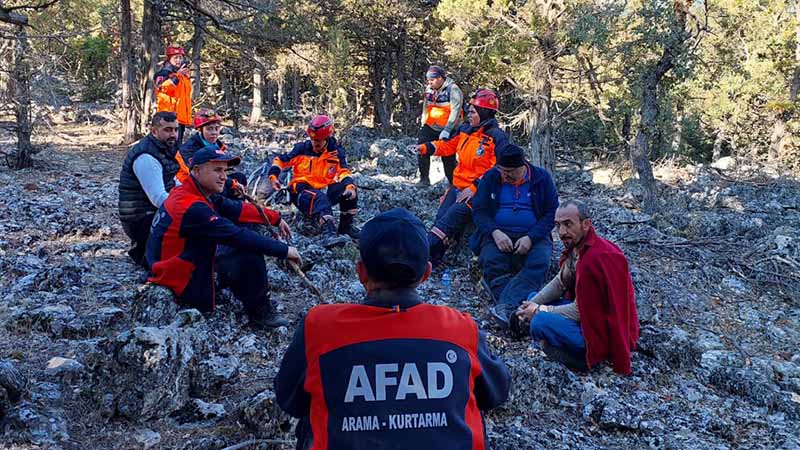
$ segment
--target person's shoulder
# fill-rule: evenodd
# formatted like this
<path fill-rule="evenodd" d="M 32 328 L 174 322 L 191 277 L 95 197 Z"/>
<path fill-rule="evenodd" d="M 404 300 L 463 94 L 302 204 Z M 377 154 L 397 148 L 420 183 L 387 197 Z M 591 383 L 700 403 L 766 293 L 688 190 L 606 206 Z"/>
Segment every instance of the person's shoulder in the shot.
<path fill-rule="evenodd" d="M 450 306 L 444 305 L 434 305 L 423 303 L 421 306 L 428 308 L 434 313 L 438 314 L 438 319 L 441 323 L 442 326 L 446 326 L 450 324 L 456 324 L 456 323 L 473 325 L 478 326 L 470 314 L 459 310 Z"/>

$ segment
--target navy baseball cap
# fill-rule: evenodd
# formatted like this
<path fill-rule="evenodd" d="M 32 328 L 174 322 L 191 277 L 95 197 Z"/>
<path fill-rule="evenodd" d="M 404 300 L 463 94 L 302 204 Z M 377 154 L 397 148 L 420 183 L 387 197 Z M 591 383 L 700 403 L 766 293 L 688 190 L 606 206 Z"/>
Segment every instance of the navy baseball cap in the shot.
<path fill-rule="evenodd" d="M 426 272 L 429 259 L 427 232 L 422 222 L 410 212 L 402 208 L 396 208 L 375 216 L 364 225 L 359 236 L 359 247 L 361 258 L 366 267 L 369 276 L 380 281 L 389 282 L 401 286 L 410 286 L 419 282 Z"/>
<path fill-rule="evenodd" d="M 192 168 L 198 165 L 213 161 L 227 161 L 229 167 L 235 166 L 241 163 L 241 158 L 230 154 L 221 149 L 216 144 L 212 144 L 204 147 L 196 152 L 189 161 L 189 167 Z"/>
<path fill-rule="evenodd" d="M 514 144 L 509 143 L 501 148 L 496 150 L 496 165 L 509 168 L 516 168 L 524 165 L 524 150 L 520 147 Z"/>

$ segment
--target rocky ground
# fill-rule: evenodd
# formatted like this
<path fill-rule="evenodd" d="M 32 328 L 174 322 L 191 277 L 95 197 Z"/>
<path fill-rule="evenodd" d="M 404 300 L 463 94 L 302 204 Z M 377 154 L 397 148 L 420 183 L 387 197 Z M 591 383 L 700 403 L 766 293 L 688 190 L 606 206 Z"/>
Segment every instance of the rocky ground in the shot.
<path fill-rule="evenodd" d="M 663 212 L 652 216 L 641 213 L 636 186 L 619 182 L 620 174 L 602 165 L 565 163 L 556 174 L 561 197 L 583 197 L 594 208 L 597 231 L 619 244 L 631 262 L 642 328 L 639 351 L 633 355 L 633 376 L 619 378 L 607 366 L 579 376 L 552 362 L 526 341 L 515 341 L 493 326 L 487 315 L 488 300 L 476 287 L 475 266 L 463 244 L 446 265 L 453 286 L 442 287 L 442 270 L 419 289 L 431 303 L 448 304 L 471 313 L 489 334 L 490 344 L 507 362 L 514 379 L 510 400 L 486 418 L 493 449 L 800 449 L 800 230 L 800 186 L 795 179 L 726 159 L 711 167 L 661 163 L 656 170 L 662 189 Z M 68 110 L 57 113 L 49 129 L 43 129 L 35 168 L 16 172 L 0 164 L 0 434 L 0 449 L 157 449 L 293 448 L 292 420 L 277 409 L 271 383 L 294 327 L 267 333 L 249 328 L 238 303 L 226 294 L 217 312 L 206 317 L 192 310 L 178 311 L 162 289 L 143 286 L 144 275 L 125 256 L 127 244 L 116 215 L 117 177 L 126 148 L 119 146 L 109 114 Z M 361 186 L 362 220 L 394 206 L 409 208 L 430 225 L 444 183 L 423 190 L 414 185 L 415 161 L 402 149 L 410 140 L 383 140 L 362 128 L 344 135 Z M 331 302 L 358 300 L 364 293 L 354 273 L 355 246 L 327 252 L 301 233 L 294 239 L 305 259 L 308 276 Z M 294 321 L 318 301 L 289 270 L 270 262 L 273 297 Z M 293 140 L 295 129 L 264 129 L 225 138 L 248 160 L 247 170 Z M 302 230 L 291 208 L 279 207 Z M 1 142 L 11 143 L 11 135 L 4 130 Z"/>

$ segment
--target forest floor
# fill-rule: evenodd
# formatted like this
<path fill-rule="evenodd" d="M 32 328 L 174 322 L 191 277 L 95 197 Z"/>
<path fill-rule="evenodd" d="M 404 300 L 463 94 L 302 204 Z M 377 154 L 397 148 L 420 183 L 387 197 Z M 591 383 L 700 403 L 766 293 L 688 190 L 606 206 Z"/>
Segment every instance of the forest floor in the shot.
<path fill-rule="evenodd" d="M 582 198 L 590 204 L 598 233 L 618 244 L 630 260 L 642 330 L 631 377 L 618 377 L 606 365 L 580 376 L 551 361 L 527 340 L 513 340 L 493 324 L 487 313 L 489 301 L 476 286 L 476 266 L 463 243 L 449 256 L 446 265 L 418 290 L 430 303 L 451 305 L 472 314 L 489 336 L 490 347 L 506 361 L 513 376 L 512 394 L 506 404 L 485 416 L 492 449 L 800 449 L 800 185 L 796 179 L 772 170 L 728 159 L 715 167 L 663 161 L 654 167 L 661 189 L 662 212 L 650 216 L 641 211 L 636 185 L 620 181 L 627 172 L 594 162 L 560 164 L 555 178 L 562 198 Z M 274 298 L 293 323 L 289 328 L 266 333 L 249 327 L 238 303 L 227 294 L 216 312 L 205 317 L 168 309 L 159 290 L 143 288 L 144 275 L 125 255 L 128 244 L 117 217 L 117 183 L 125 152 L 108 112 L 79 110 L 40 130 L 35 143 L 43 145 L 32 169 L 14 171 L 0 163 L 0 389 L 0 449 L 220 449 L 253 439 L 246 449 L 293 448 L 293 422 L 276 408 L 271 383 L 298 319 L 318 301 L 289 270 L 268 261 Z M 430 226 L 445 183 L 421 189 L 414 184 L 416 161 L 403 148 L 412 139 L 383 139 L 359 127 L 343 136 L 360 188 L 360 224 L 382 210 L 405 206 Z M 294 241 L 304 256 L 308 276 L 332 302 L 357 301 L 364 295 L 354 270 L 357 250 L 352 244 L 330 252 L 318 246 L 290 207 L 278 206 L 299 232 Z M 265 127 L 222 138 L 246 158 L 248 171 L 293 141 L 299 129 Z M 11 133 L 0 128 L 0 150 L 14 145 Z M 454 283 L 449 291 L 442 288 L 441 275 L 447 269 Z M 554 239 L 553 269 L 562 245 Z"/>

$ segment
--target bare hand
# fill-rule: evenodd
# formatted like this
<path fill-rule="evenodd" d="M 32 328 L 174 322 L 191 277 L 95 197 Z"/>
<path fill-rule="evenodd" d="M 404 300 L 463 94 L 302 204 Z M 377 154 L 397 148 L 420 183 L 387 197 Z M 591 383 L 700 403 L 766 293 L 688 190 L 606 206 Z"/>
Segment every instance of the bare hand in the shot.
<path fill-rule="evenodd" d="M 516 313 L 521 323 L 522 322 L 529 322 L 535 315 L 538 311 L 538 304 L 533 302 L 525 302 L 517 309 Z"/>
<path fill-rule="evenodd" d="M 295 247 L 294 247 L 289 246 L 288 251 L 286 259 L 290 262 L 292 262 L 301 267 L 302 263 L 301 257 L 298 251 Z"/>
<path fill-rule="evenodd" d="M 472 199 L 475 194 L 470 188 L 466 188 L 458 192 L 458 194 L 456 200 L 457 203 L 465 203 Z"/>
<path fill-rule="evenodd" d="M 355 199 L 357 196 L 357 194 L 355 186 L 351 185 L 346 188 L 344 193 L 341 195 L 346 199 Z"/>
<path fill-rule="evenodd" d="M 281 189 L 281 185 L 279 181 L 276 179 L 272 179 L 274 180 L 270 180 L 270 184 L 273 190 L 273 191 L 277 191 Z"/>
<path fill-rule="evenodd" d="M 178 73 L 179 73 L 185 77 L 190 77 L 191 71 L 190 73 L 190 69 L 186 66 L 185 66 L 178 69 Z"/>
<path fill-rule="evenodd" d="M 500 251 L 505 253 L 509 253 L 513 251 L 513 244 L 511 240 L 508 235 L 498 229 L 493 232 L 492 235 L 496 245 Z"/>
<path fill-rule="evenodd" d="M 518 255 L 526 255 L 530 250 L 532 246 L 532 242 L 529 236 L 523 236 L 515 242 L 514 247 L 514 253 Z"/>
<path fill-rule="evenodd" d="M 279 233 L 279 237 L 282 239 L 286 240 L 291 239 L 292 235 L 291 233 L 291 229 L 285 220 L 281 219 L 280 223 L 278 225 Z"/>

